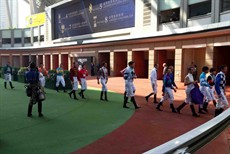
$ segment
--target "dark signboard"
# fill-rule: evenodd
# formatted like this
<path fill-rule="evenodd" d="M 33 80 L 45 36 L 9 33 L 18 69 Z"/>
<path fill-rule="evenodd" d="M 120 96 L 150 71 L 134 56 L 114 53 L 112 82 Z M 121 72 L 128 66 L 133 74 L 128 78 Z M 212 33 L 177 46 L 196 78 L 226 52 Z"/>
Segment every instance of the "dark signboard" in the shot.
<path fill-rule="evenodd" d="M 63 5 L 53 9 L 54 17 L 53 23 L 54 33 L 54 40 L 59 38 L 75 36 L 94 33 L 125 28 L 134 27 L 135 19 L 135 0 L 75 0 Z"/>

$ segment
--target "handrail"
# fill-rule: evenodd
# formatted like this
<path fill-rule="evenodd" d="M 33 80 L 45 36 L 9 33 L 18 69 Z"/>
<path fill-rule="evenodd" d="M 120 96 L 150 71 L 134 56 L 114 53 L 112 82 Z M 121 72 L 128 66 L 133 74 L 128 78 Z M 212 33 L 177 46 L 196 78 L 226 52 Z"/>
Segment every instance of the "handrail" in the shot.
<path fill-rule="evenodd" d="M 230 108 L 228 108 L 228 109 L 218 116 L 199 126 L 188 132 L 157 147 L 144 153 L 145 154 L 186 154 L 193 153 L 208 143 L 217 136 L 230 125 Z"/>

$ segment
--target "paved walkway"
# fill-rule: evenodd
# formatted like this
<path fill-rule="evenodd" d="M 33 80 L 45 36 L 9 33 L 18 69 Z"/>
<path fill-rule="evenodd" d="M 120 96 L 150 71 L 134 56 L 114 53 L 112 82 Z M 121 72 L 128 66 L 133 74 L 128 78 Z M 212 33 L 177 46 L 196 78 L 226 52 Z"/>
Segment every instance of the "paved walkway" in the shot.
<path fill-rule="evenodd" d="M 89 154 L 92 153 L 102 154 L 106 153 L 113 154 L 142 153 L 183 134 L 192 129 L 204 123 L 213 118 L 214 110 L 214 106 L 210 102 L 209 109 L 210 113 L 208 114 L 202 115 L 198 118 L 192 117 L 189 106 L 186 106 L 181 112 L 181 114 L 176 114 L 171 112 L 169 105 L 166 101 L 163 107 L 164 112 L 157 111 L 154 104 L 152 102 L 152 97 L 148 104 L 143 97 L 151 91 L 149 80 L 145 79 L 135 79 L 135 85 L 137 89 L 136 93 L 137 101 L 142 108 L 135 111 L 135 113 L 126 123 L 116 130 L 93 143 L 73 153 Z M 202 154 L 206 153 L 215 154 L 230 154 L 230 130 L 228 129 L 215 139 L 209 144 L 198 151 L 197 154 Z M 110 90 L 122 93 L 124 92 L 124 82 L 122 78 L 110 78 L 108 83 L 108 87 Z M 185 95 L 183 83 L 177 83 L 179 90 L 174 94 L 175 100 L 174 105 L 177 106 L 183 102 L 185 98 Z M 101 87 L 97 83 L 95 79 L 90 79 L 92 80 L 88 80 L 88 85 L 94 87 Z M 160 99 L 161 93 L 162 81 L 158 81 L 158 100 Z M 230 88 L 227 93 L 227 96 L 230 101 Z M 130 103 L 131 110 L 134 106 Z M 121 106 L 122 108 L 122 102 L 120 102 Z"/>

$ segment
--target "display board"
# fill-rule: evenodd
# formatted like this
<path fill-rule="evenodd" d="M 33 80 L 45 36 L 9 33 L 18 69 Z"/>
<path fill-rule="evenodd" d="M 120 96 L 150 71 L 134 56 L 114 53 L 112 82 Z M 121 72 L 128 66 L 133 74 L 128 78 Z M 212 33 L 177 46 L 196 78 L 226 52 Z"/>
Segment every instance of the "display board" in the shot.
<path fill-rule="evenodd" d="M 63 5 L 53 8 L 53 33 L 54 31 L 53 39 L 76 36 L 81 35 L 107 31 L 120 29 L 134 27 L 135 19 L 135 0 L 76 0 Z"/>

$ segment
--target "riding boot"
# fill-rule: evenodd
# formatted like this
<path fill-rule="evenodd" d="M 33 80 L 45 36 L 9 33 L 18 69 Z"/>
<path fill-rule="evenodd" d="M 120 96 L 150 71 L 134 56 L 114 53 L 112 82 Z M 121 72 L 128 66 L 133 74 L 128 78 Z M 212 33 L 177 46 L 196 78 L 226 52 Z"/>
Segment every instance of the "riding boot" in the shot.
<path fill-rule="evenodd" d="M 84 92 L 84 90 L 81 90 L 81 94 L 83 99 L 85 99 Z"/>
<path fill-rule="evenodd" d="M 194 105 L 190 105 L 191 113 L 192 111 L 192 116 L 196 117 L 200 117 L 199 116 L 195 111 Z"/>
<path fill-rule="evenodd" d="M 133 102 L 135 109 L 142 108 L 138 106 L 137 106 L 134 96 L 132 96 L 131 99 L 132 103 Z"/>
<path fill-rule="evenodd" d="M 7 88 L 7 82 L 4 82 L 4 86 L 6 90 Z"/>
<path fill-rule="evenodd" d="M 161 107 L 163 103 L 161 102 L 157 105 L 156 109 L 160 111 L 164 111 L 159 107 Z"/>
<path fill-rule="evenodd" d="M 103 91 L 101 91 L 100 100 L 104 100 L 103 97 Z"/>
<path fill-rule="evenodd" d="M 108 101 L 107 96 L 107 91 L 104 92 L 105 96 L 105 101 Z"/>
<path fill-rule="evenodd" d="M 207 108 L 208 106 L 208 102 L 205 102 L 203 105 L 203 112 L 204 110 L 207 114 L 208 112 Z"/>
<path fill-rule="evenodd" d="M 220 109 L 215 109 L 215 113 L 214 117 L 218 116 L 220 112 Z"/>
<path fill-rule="evenodd" d="M 129 97 L 125 97 L 124 99 L 123 108 L 130 108 L 125 104 L 127 104 L 128 98 Z"/>
<path fill-rule="evenodd" d="M 170 104 L 170 108 L 171 108 L 173 113 L 177 113 L 175 109 L 173 104 Z"/>
<path fill-rule="evenodd" d="M 65 87 L 63 87 L 64 94 L 66 92 L 67 92 Z"/>
<path fill-rule="evenodd" d="M 180 105 L 180 106 L 176 108 L 178 114 L 179 113 L 180 115 L 180 110 L 188 104 L 184 102 Z"/>
<path fill-rule="evenodd" d="M 152 103 L 157 104 L 158 104 L 157 99 L 157 97 L 155 93 L 154 95 L 154 102 Z"/>
<path fill-rule="evenodd" d="M 72 93 L 73 95 L 74 91 L 73 89 L 70 93 L 68 93 L 70 98 L 72 98 Z"/>
<path fill-rule="evenodd" d="M 9 82 L 11 89 L 15 89 L 14 88 L 11 81 Z"/>
<path fill-rule="evenodd" d="M 215 108 L 217 103 L 216 100 L 213 100 L 213 106 L 214 104 Z"/>
<path fill-rule="evenodd" d="M 203 112 L 203 107 L 202 109 L 199 105 L 198 112 L 198 113 L 203 114 L 205 114 L 205 112 Z"/>
<path fill-rule="evenodd" d="M 78 100 L 76 96 L 76 92 L 77 91 L 73 90 L 73 95 L 75 100 Z"/>
<path fill-rule="evenodd" d="M 145 97 L 146 101 L 148 102 L 149 97 L 155 93 L 151 93 Z"/>
<path fill-rule="evenodd" d="M 30 102 L 28 106 L 28 111 L 27 116 L 30 117 L 32 116 L 32 110 L 33 104 Z"/>
<path fill-rule="evenodd" d="M 38 109 L 39 117 L 43 117 L 42 110 L 42 102 L 40 100 L 38 103 Z"/>
<path fill-rule="evenodd" d="M 57 87 L 56 86 L 56 91 L 59 92 L 59 88 Z"/>

